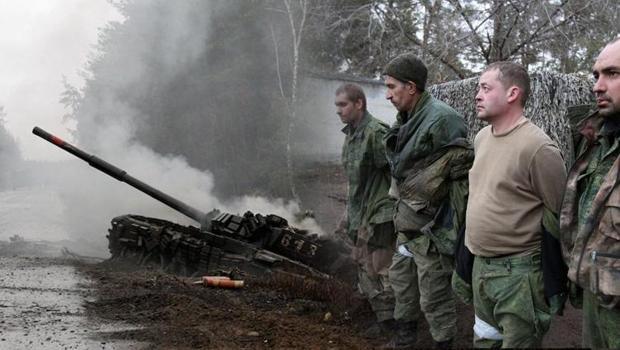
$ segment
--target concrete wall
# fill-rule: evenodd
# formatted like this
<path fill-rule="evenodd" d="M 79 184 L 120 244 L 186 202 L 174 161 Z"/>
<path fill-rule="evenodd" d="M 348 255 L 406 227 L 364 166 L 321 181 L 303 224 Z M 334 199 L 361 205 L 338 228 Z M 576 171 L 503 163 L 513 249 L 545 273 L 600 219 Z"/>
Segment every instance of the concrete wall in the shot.
<path fill-rule="evenodd" d="M 343 79 L 330 79 L 318 77 L 307 77 L 303 80 L 299 96 L 300 103 L 298 106 L 294 148 L 295 152 L 300 158 L 320 161 L 338 161 L 344 136 L 341 130 L 344 126 L 337 115 L 334 103 L 336 88 L 345 82 L 354 82 L 362 86 L 366 94 L 368 110 L 373 115 L 391 125 L 395 120 L 396 111 L 389 101 L 385 100 L 385 89 L 380 81 L 371 82 L 362 80 Z"/>

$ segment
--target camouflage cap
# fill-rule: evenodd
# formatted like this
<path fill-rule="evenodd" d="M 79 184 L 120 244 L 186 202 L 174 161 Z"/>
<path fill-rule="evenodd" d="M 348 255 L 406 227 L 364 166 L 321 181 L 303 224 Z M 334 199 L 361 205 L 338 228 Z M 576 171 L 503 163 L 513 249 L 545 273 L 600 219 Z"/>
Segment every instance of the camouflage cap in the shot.
<path fill-rule="evenodd" d="M 427 80 L 428 71 L 423 61 L 413 54 L 414 53 L 408 52 L 400 55 L 391 60 L 386 66 L 383 72 L 384 75 L 387 75 L 404 82 L 412 81 L 420 91 L 424 91 Z"/>

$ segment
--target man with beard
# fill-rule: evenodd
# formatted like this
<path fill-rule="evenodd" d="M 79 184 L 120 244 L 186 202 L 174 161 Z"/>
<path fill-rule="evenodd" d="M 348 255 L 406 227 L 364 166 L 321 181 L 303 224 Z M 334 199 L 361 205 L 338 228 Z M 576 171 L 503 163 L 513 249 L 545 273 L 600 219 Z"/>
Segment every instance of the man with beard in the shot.
<path fill-rule="evenodd" d="M 347 207 L 338 229 L 354 242 L 353 257 L 358 265 L 358 286 L 360 291 L 368 300 L 377 318 L 377 323 L 368 329 L 365 335 L 370 339 L 389 334 L 394 327 L 393 315 L 394 305 L 393 293 L 388 280 L 388 271 L 395 246 L 395 234 L 392 220 L 394 202 L 388 195 L 390 183 L 389 169 L 383 143 L 383 138 L 388 128 L 386 124 L 376 119 L 367 111 L 365 95 L 361 87 L 355 84 L 348 83 L 339 87 L 336 91 L 335 103 L 338 115 L 346 127 L 342 130 L 345 136 L 342 152 L 342 162 L 348 181 Z"/>
<path fill-rule="evenodd" d="M 465 246 L 475 255 L 472 273 L 473 303 L 475 311 L 474 347 L 536 348 L 541 346 L 542 338 L 549 328 L 552 311 L 546 297 L 553 297 L 554 303 L 563 304 L 564 283 L 559 279 L 558 285 L 553 286 L 554 278 L 545 278 L 543 270 L 548 267 L 560 266 L 559 273 L 550 273 L 551 277 L 565 276 L 559 242 L 553 237 L 558 235 L 557 213 L 560 206 L 566 174 L 564 162 L 556 144 L 524 115 L 524 107 L 530 92 L 530 79 L 524 67 L 513 62 L 497 62 L 488 66 L 479 79 L 479 89 L 475 98 L 478 118 L 490 123 L 477 134 L 474 143 L 475 159 L 469 174 L 469 194 L 466 216 Z"/>
<path fill-rule="evenodd" d="M 427 319 L 432 337 L 438 348 L 450 348 L 456 333 L 456 315 L 455 300 L 451 288 L 451 279 L 454 247 L 459 226 L 464 220 L 467 186 L 467 172 L 474 154 L 466 139 L 467 131 L 463 118 L 451 107 L 433 97 L 426 91 L 427 69 L 423 62 L 410 52 L 399 56 L 389 62 L 384 71 L 384 82 L 387 89 L 386 97 L 398 110 L 397 121 L 387 134 L 385 140 L 392 178 L 390 192 L 397 200 L 394 224 L 398 233 L 397 250 L 393 257 L 388 276 L 396 297 L 394 317 L 397 323 L 396 334 L 385 347 L 391 349 L 407 349 L 415 346 L 420 309 Z"/>
<path fill-rule="evenodd" d="M 569 172 L 565 195 L 562 205 L 560 220 L 561 236 L 564 254 L 569 268 L 568 277 L 574 283 L 571 293 L 572 303 L 583 307 L 583 346 L 590 348 L 620 348 L 620 186 L 620 146 L 620 37 L 605 46 L 599 55 L 593 67 L 595 83 L 593 89 L 596 99 L 598 109 L 592 113 L 587 114 L 585 119 L 578 116 L 570 120 L 578 120 L 579 133 L 575 134 L 576 161 Z"/>

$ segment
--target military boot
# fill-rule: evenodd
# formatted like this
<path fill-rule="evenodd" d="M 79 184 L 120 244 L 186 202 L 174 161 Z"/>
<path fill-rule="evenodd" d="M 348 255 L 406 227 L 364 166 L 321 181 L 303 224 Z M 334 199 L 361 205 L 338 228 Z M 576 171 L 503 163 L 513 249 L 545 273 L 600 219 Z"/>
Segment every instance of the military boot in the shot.
<path fill-rule="evenodd" d="M 435 341 L 435 349 L 439 349 L 443 350 L 444 349 L 451 349 L 453 345 L 453 339 L 448 339 L 450 340 L 442 341 L 438 341 L 440 342 Z"/>
<path fill-rule="evenodd" d="M 369 327 L 364 331 L 363 336 L 368 339 L 376 339 L 384 337 L 392 337 L 395 327 L 395 322 L 393 319 L 389 319 L 379 322 L 375 322 Z"/>
<path fill-rule="evenodd" d="M 415 345 L 417 338 L 417 324 L 415 321 L 409 322 L 396 321 L 395 323 L 394 334 L 388 343 L 381 348 L 387 350 L 398 350 L 413 349 Z"/>

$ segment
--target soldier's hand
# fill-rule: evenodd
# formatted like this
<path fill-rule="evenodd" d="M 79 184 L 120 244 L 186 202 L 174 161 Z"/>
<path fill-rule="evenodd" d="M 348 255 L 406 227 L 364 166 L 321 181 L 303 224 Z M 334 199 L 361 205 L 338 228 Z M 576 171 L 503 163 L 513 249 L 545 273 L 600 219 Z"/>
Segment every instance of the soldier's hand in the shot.
<path fill-rule="evenodd" d="M 549 298 L 549 302 L 551 314 L 562 316 L 563 314 L 564 306 L 567 299 L 567 294 L 565 293 L 558 293 Z"/>

